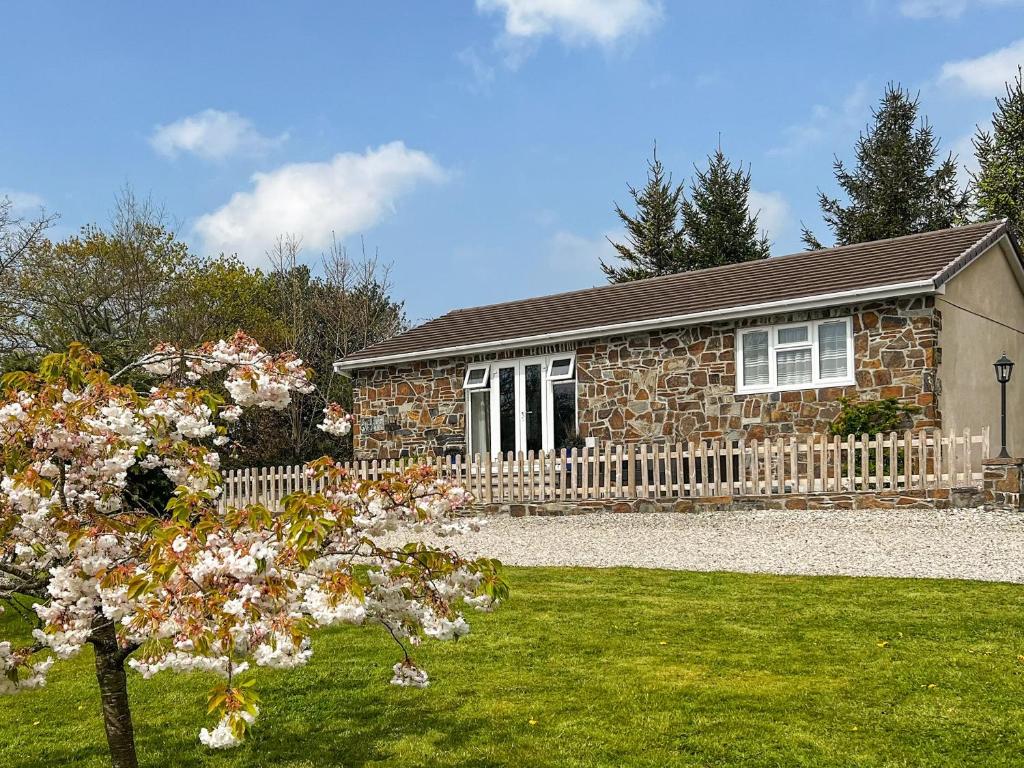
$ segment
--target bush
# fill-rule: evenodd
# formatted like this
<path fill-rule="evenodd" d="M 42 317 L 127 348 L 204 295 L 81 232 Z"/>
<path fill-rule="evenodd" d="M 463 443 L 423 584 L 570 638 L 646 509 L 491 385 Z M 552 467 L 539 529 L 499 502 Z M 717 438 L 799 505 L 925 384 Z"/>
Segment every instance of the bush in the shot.
<path fill-rule="evenodd" d="M 863 401 L 847 396 L 839 399 L 841 406 L 840 414 L 830 423 L 829 430 L 832 435 L 846 437 L 867 434 L 872 436 L 906 429 L 912 426 L 912 415 L 919 412 L 921 408 L 915 405 L 902 403 L 895 398 Z M 904 449 L 898 449 L 896 473 L 904 472 Z M 891 475 L 890 457 L 887 452 L 883 458 L 883 474 Z M 872 454 L 868 459 L 868 473 L 873 475 L 876 470 L 876 460 Z M 855 474 L 860 475 L 863 471 L 862 458 L 859 454 L 854 469 Z M 843 472 L 847 471 L 847 462 L 844 462 Z"/>
<path fill-rule="evenodd" d="M 851 397 L 844 397 L 839 399 L 841 410 L 839 414 L 831 423 L 829 427 L 830 434 L 845 437 L 866 434 L 872 435 L 906 429 L 912 425 L 912 415 L 921 411 L 919 406 L 901 403 L 897 398 L 861 401 Z"/>

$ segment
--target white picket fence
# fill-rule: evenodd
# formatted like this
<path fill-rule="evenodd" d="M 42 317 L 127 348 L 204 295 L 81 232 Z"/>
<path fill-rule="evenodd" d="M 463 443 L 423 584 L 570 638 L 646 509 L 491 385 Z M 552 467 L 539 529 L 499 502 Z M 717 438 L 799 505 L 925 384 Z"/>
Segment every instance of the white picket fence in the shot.
<path fill-rule="evenodd" d="M 844 493 L 936 489 L 981 484 L 983 460 L 990 454 L 988 429 L 979 434 L 921 430 L 843 438 L 827 435 L 798 435 L 762 440 L 718 442 L 602 444 L 595 448 L 470 457 L 424 457 L 408 459 L 365 460 L 348 463 L 347 467 L 358 479 L 381 479 L 413 463 L 426 463 L 472 492 L 481 503 L 733 496 L 765 496 L 814 493 Z M 318 490 L 301 465 L 228 470 L 225 474 L 224 505 L 236 506 L 258 501 L 273 507 L 289 492 Z"/>

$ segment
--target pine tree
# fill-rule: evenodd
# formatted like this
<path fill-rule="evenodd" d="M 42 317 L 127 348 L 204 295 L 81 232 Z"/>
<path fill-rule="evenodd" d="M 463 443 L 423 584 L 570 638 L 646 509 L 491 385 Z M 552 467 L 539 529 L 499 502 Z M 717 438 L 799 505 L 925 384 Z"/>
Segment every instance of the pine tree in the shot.
<path fill-rule="evenodd" d="M 682 260 L 683 233 L 679 220 L 683 185 L 673 186 L 671 176 L 657 157 L 657 149 L 655 145 L 652 161 L 648 160 L 648 181 L 641 191 L 629 185 L 629 191 L 635 203 L 636 213 L 633 217 L 616 204 L 615 210 L 626 229 L 626 243 L 617 243 L 608 238 L 617 251 L 617 256 L 624 264 L 618 265 L 601 262 L 601 267 L 610 282 L 618 283 L 679 272 L 689 268 Z"/>
<path fill-rule="evenodd" d="M 993 115 L 991 132 L 979 129 L 973 142 L 980 169 L 971 175 L 975 188 L 976 206 L 983 219 L 1007 218 L 1018 231 L 1024 224 L 1024 86 L 1022 70 L 1020 66 L 1014 83 L 1006 83 L 1006 98 L 996 98 L 997 110 Z"/>
<path fill-rule="evenodd" d="M 872 112 L 873 122 L 865 134 L 861 134 L 856 145 L 856 167 L 850 171 L 838 157 L 834 162 L 834 176 L 850 202 L 845 203 L 819 192 L 819 202 L 825 220 L 840 245 L 880 239 L 946 228 L 966 220 L 969 207 L 969 194 L 958 189 L 955 157 L 951 154 L 936 166 L 939 141 L 925 118 L 918 121 L 919 101 L 899 86 L 890 84 L 886 88 L 880 107 Z M 804 227 L 804 241 L 811 248 L 822 247 L 813 233 Z"/>
<path fill-rule="evenodd" d="M 720 147 L 708 159 L 708 168 L 703 171 L 695 168 L 696 178 L 692 180 L 689 198 L 681 201 L 681 212 L 686 240 L 684 248 L 690 270 L 767 258 L 770 248 L 767 237 L 759 231 L 756 212 L 752 217 L 747 206 L 751 183 L 749 167 L 745 172 L 741 166 L 734 169 Z"/>

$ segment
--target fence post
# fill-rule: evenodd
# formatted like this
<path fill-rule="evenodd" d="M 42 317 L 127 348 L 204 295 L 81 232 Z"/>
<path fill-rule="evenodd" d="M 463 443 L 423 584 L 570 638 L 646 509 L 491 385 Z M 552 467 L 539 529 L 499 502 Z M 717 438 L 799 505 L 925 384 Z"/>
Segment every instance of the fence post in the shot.
<path fill-rule="evenodd" d="M 760 470 L 759 465 L 760 461 L 759 450 L 759 444 L 757 439 L 753 439 L 750 446 L 751 454 L 751 469 L 750 473 L 752 486 L 752 495 L 761 495 L 760 484 Z"/>
<path fill-rule="evenodd" d="M 741 438 L 736 445 L 738 455 L 737 468 L 738 495 L 743 496 L 747 495 L 747 475 L 746 452 L 746 444 L 745 439 Z"/>
<path fill-rule="evenodd" d="M 725 444 L 726 479 L 727 485 L 727 495 L 731 497 L 735 495 L 735 473 L 734 466 L 735 444 L 732 439 L 726 439 Z"/>

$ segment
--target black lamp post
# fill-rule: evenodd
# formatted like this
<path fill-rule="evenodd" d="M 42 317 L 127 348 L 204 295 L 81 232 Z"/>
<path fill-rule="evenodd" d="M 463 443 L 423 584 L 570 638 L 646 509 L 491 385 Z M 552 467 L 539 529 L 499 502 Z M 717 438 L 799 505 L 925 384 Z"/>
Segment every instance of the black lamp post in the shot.
<path fill-rule="evenodd" d="M 1004 352 L 1000 359 L 995 362 L 994 365 L 997 380 L 1001 386 L 1001 450 L 997 458 L 1010 458 L 1006 444 L 1006 385 L 1010 379 L 1014 363 L 1008 358 Z"/>

